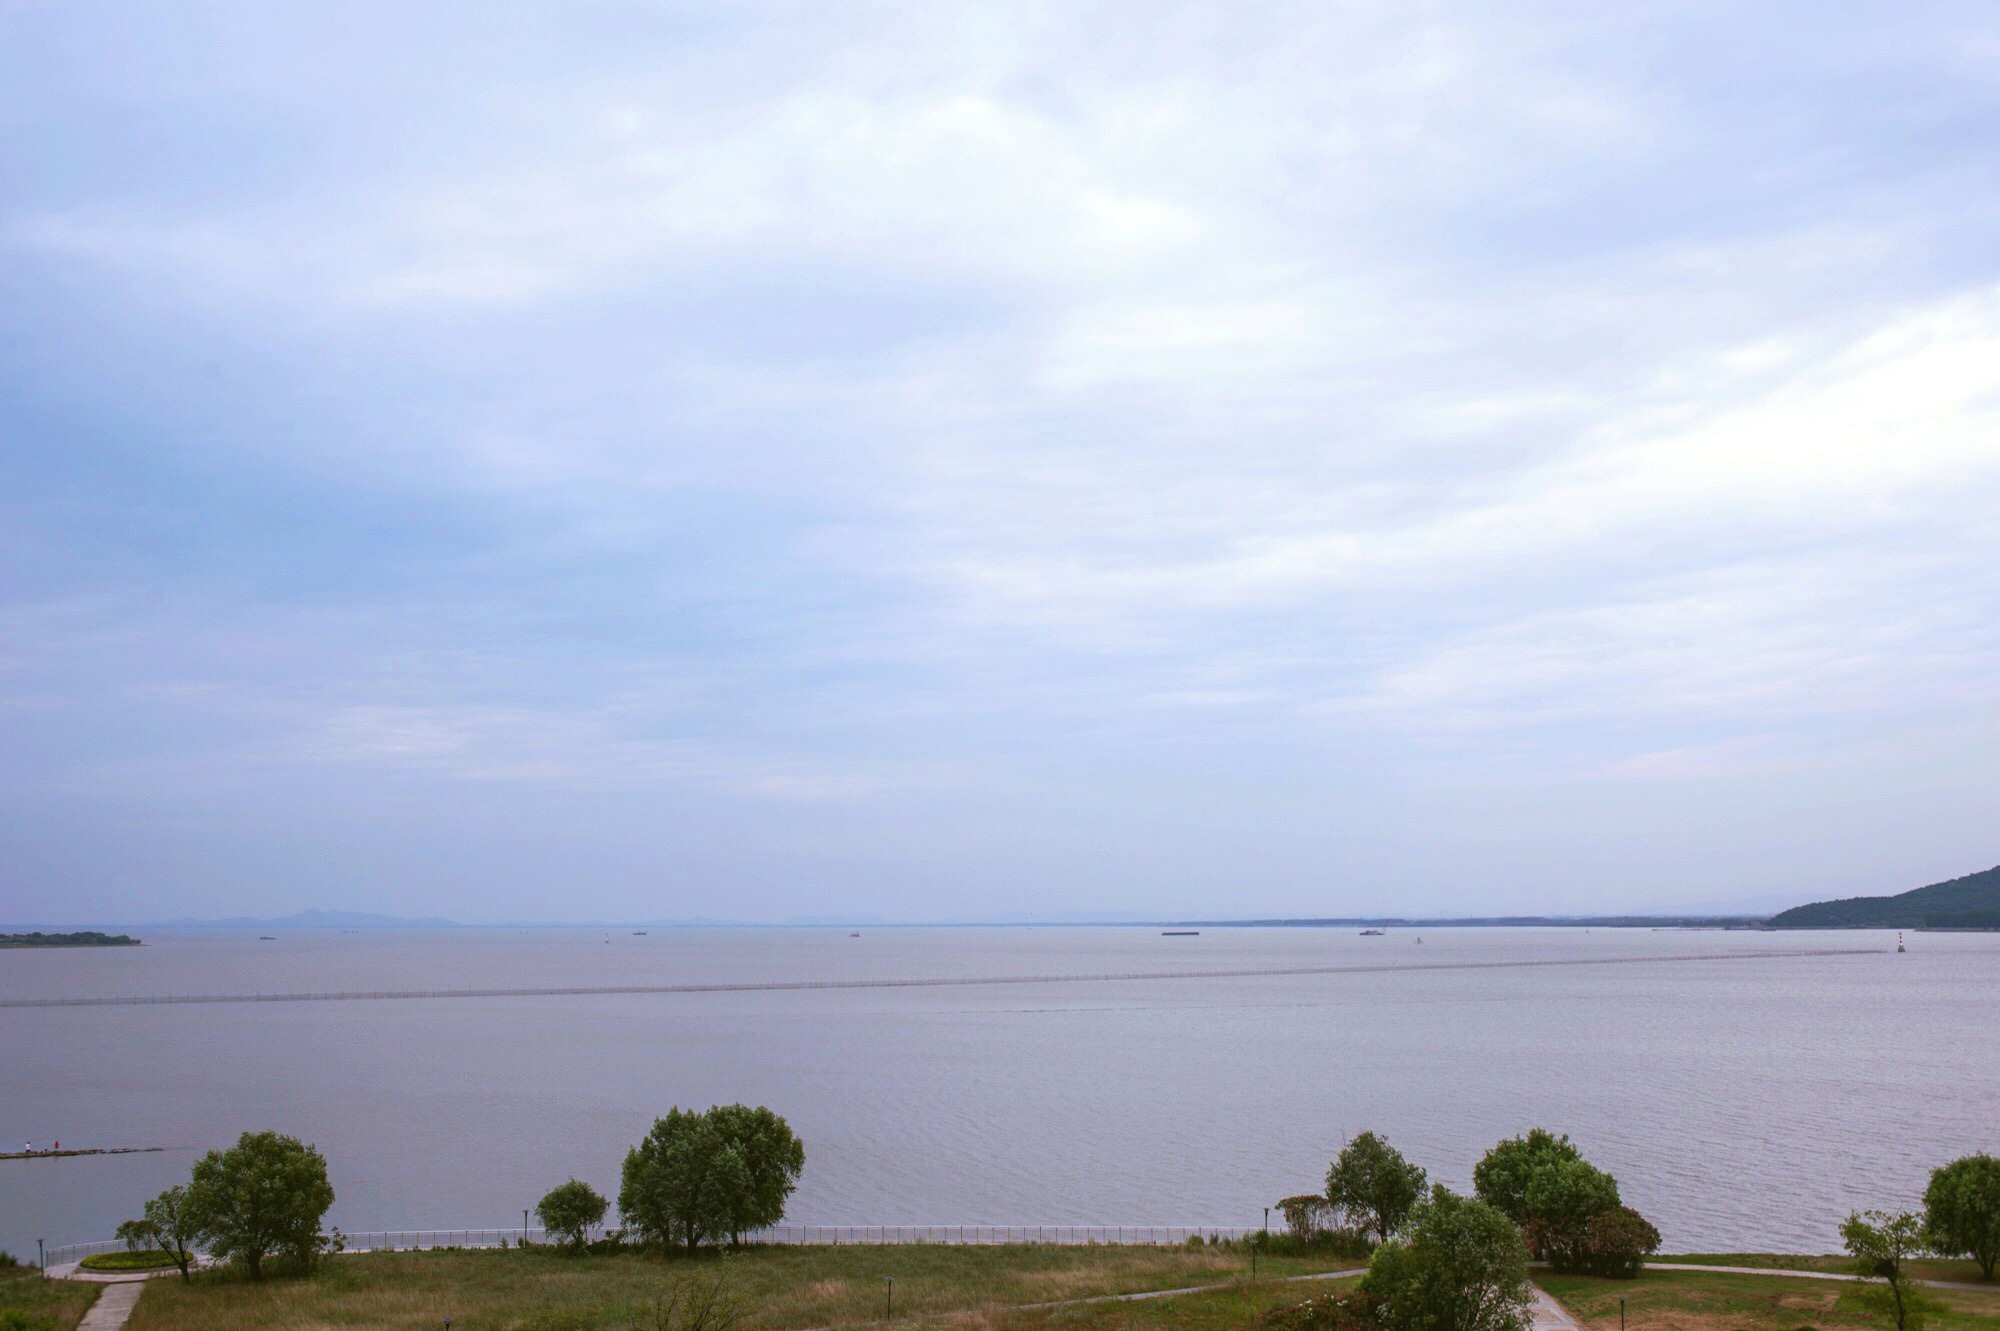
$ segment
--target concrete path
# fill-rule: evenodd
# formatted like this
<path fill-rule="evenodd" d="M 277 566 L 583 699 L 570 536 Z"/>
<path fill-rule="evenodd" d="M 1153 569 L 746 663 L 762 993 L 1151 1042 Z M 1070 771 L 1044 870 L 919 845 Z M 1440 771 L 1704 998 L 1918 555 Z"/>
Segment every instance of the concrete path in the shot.
<path fill-rule="evenodd" d="M 1825 1272 L 1787 1268 L 1709 1265 L 1693 1263 L 1656 1262 L 1648 1260 L 1644 1269 L 1650 1271 L 1714 1272 L 1857 1283 L 1880 1283 L 1879 1278 L 1861 1276 L 1849 1273 Z M 1912 1279 L 1910 1283 L 1936 1289 L 1978 1291 L 2000 1293 L 2000 1282 L 1991 1283 Z"/>
<path fill-rule="evenodd" d="M 1566 1309 L 1537 1285 L 1530 1285 L 1534 1300 L 1531 1310 L 1531 1331 L 1581 1331 L 1580 1325 Z"/>
<path fill-rule="evenodd" d="M 1014 1305 L 1013 1310 L 1027 1311 L 1115 1302 L 1131 1302 L 1205 1293 L 1228 1289 L 1249 1282 L 1245 1280 L 1163 1290 L 1097 1296 L 1033 1304 Z M 1285 1283 L 1339 1279 L 1367 1274 L 1365 1267 L 1350 1270 L 1266 1278 L 1262 1283 Z"/>
<path fill-rule="evenodd" d="M 125 1325 L 144 1288 L 144 1280 L 106 1282 L 104 1288 L 78 1325 L 77 1331 L 117 1331 Z"/>

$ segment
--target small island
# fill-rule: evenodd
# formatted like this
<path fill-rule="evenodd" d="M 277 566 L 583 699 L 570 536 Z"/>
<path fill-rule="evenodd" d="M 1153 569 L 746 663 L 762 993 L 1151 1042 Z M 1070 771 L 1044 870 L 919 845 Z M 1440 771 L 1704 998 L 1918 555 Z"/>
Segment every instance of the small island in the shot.
<path fill-rule="evenodd" d="M 141 946 L 141 940 L 122 934 L 113 935 L 97 931 L 77 931 L 57 933 L 0 933 L 0 948 L 43 948 Z"/>

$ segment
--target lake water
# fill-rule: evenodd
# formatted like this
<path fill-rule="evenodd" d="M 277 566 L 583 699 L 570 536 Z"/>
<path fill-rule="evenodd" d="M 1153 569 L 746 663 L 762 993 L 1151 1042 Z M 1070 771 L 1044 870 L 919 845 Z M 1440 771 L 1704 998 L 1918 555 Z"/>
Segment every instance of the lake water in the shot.
<path fill-rule="evenodd" d="M 565 931 L 152 936 L 144 949 L 0 952 L 0 998 L 336 990 L 659 985 L 1376 966 L 1364 972 L 956 986 L 174 1006 L 0 1008 L 0 1143 L 172 1147 L 163 1154 L 0 1162 L 0 1249 L 104 1238 L 208 1148 L 269 1127 L 315 1142 L 329 1159 L 344 1230 L 508 1226 L 549 1187 L 575 1174 L 614 1197 L 622 1154 L 668 1106 L 763 1102 L 789 1117 L 809 1159 L 788 1218 L 804 1223 L 1255 1224 L 1278 1197 L 1319 1188 L 1330 1156 L 1355 1131 L 1379 1130 L 1440 1181 L 1466 1190 L 1474 1162 L 1494 1141 L 1538 1124 L 1568 1132 L 1661 1229 L 1669 1250 L 1838 1250 L 1837 1224 L 1851 1208 L 1914 1203 L 1932 1167 L 1967 1151 L 2000 1149 L 2000 935 L 1913 934 L 1899 956 L 1892 935 L 1449 929 L 1360 937 L 1352 929 L 1240 929 L 1169 939 L 1153 928 L 925 930 Z"/>

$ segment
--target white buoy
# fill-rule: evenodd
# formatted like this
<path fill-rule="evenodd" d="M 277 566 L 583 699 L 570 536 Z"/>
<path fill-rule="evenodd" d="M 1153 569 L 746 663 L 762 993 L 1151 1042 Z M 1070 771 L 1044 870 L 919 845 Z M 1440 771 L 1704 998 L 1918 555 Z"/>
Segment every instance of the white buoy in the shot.
<path fill-rule="evenodd" d="M 1905 952 L 1905 947 L 1903 937 L 1903 933 L 1899 930 L 1898 937 L 1898 942 L 1896 951 L 1900 954 Z"/>

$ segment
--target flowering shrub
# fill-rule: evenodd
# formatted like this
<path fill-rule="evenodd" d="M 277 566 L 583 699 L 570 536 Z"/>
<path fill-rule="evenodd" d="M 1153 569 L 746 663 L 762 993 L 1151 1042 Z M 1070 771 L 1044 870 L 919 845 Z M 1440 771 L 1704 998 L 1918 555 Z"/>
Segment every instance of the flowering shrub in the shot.
<path fill-rule="evenodd" d="M 1267 1310 L 1260 1318 L 1262 1331 L 1376 1331 L 1378 1300 L 1362 1290 L 1345 1294 L 1328 1295 L 1296 1304 Z"/>

